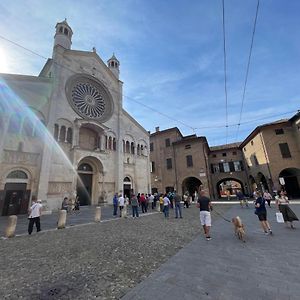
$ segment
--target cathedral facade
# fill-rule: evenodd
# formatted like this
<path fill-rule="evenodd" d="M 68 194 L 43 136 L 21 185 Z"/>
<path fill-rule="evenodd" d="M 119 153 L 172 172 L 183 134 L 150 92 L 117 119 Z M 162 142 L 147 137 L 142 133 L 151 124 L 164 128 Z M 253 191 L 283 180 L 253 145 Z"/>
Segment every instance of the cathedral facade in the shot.
<path fill-rule="evenodd" d="M 52 58 L 48 60 L 38 76 L 32 76 L 8 74 L 1 74 L 0 131 L 1 138 L 0 147 L 1 158 L 0 167 L 0 214 L 5 215 L 26 213 L 33 195 L 42 200 L 44 207 L 48 210 L 55 210 L 60 208 L 63 197 L 79 197 L 80 205 L 95 205 L 106 202 L 111 203 L 114 193 L 150 192 L 149 133 L 122 108 L 122 83 L 119 79 L 119 61 L 113 54 L 106 65 L 93 48 L 92 52 L 71 50 L 73 32 L 67 21 L 57 23 Z"/>

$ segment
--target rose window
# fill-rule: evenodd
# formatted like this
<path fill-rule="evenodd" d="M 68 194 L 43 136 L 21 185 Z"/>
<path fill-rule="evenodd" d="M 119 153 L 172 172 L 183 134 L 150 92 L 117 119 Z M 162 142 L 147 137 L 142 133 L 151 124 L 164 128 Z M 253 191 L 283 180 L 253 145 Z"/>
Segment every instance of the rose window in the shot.
<path fill-rule="evenodd" d="M 85 119 L 94 119 L 98 121 L 104 122 L 108 120 L 112 115 L 113 111 L 113 103 L 112 98 L 109 92 L 102 83 L 87 75 L 84 74 L 80 75 L 75 75 L 70 78 L 67 82 L 66 87 L 66 94 L 70 104 L 76 113 Z"/>

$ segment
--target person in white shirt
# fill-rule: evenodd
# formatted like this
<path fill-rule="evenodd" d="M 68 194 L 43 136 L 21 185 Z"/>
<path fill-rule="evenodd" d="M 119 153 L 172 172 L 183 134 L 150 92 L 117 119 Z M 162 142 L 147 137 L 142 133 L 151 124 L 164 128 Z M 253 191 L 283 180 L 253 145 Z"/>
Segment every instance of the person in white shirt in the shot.
<path fill-rule="evenodd" d="M 163 203 L 164 207 L 163 210 L 165 218 L 168 218 L 169 216 L 169 209 L 170 201 L 168 197 L 167 198 L 167 194 L 165 194 L 163 199 Z"/>
<path fill-rule="evenodd" d="M 42 208 L 41 200 L 37 200 L 37 202 L 35 197 L 32 197 L 32 204 L 28 211 L 29 215 L 28 220 L 29 218 L 28 233 L 30 236 L 32 232 L 34 224 L 36 225 L 37 232 L 41 231 L 40 219 Z"/>
<path fill-rule="evenodd" d="M 123 196 L 122 195 L 121 193 L 119 196 L 118 202 L 119 202 L 120 217 L 121 217 L 123 208 L 124 208 L 125 200 Z"/>

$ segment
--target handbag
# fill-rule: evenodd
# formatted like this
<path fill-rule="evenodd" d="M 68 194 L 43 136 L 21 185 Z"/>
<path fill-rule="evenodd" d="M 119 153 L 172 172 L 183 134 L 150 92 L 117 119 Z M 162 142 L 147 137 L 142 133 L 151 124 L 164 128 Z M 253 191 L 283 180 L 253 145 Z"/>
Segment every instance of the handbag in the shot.
<path fill-rule="evenodd" d="M 284 221 L 283 214 L 280 212 L 276 212 L 276 221 L 279 223 L 284 223 Z"/>

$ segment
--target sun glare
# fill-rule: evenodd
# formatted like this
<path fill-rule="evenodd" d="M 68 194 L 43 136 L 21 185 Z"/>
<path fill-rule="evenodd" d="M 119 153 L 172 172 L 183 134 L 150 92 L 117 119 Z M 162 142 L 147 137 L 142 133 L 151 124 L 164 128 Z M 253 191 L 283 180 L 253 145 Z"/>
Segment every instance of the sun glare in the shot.
<path fill-rule="evenodd" d="M 4 50 L 0 48 L 0 73 L 4 73 L 7 72 L 7 58 Z"/>

